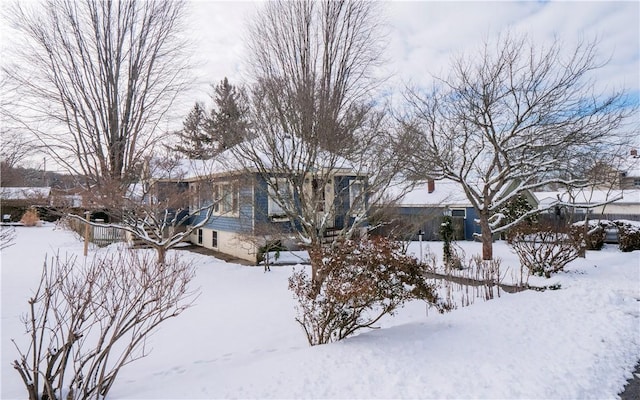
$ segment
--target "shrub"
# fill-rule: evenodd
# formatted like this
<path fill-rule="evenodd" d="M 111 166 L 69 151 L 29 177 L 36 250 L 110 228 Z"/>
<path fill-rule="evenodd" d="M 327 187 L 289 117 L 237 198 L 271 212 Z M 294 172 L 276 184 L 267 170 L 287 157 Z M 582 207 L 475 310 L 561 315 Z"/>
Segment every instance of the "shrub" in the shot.
<path fill-rule="evenodd" d="M 20 222 L 25 226 L 29 227 L 38 226 L 40 225 L 40 221 L 38 213 L 36 209 L 32 208 L 30 208 L 30 209 L 26 211 L 22 217 Z"/>
<path fill-rule="evenodd" d="M 604 247 L 606 236 L 606 229 L 612 227 L 612 222 L 605 220 L 588 220 L 585 230 L 585 221 L 580 221 L 571 225 L 570 232 L 573 239 L 576 243 L 582 243 L 586 250 L 600 250 Z"/>
<path fill-rule="evenodd" d="M 441 239 L 443 242 L 443 261 L 446 268 L 450 268 L 452 267 L 458 269 L 462 269 L 462 264 L 458 255 L 456 254 L 455 249 L 452 248 L 452 243 L 454 240 L 454 233 L 453 224 L 451 216 L 445 215 L 441 224 L 439 232 Z"/>
<path fill-rule="evenodd" d="M 630 252 L 636 250 L 640 250 L 640 222 L 632 221 L 619 220 L 614 222 L 618 229 L 619 249 L 624 252 Z"/>
<path fill-rule="evenodd" d="M 342 340 L 362 328 L 370 328 L 386 314 L 391 314 L 408 300 L 421 299 L 435 305 L 443 312 L 445 307 L 439 300 L 434 286 L 427 283 L 424 273 L 426 266 L 419 264 L 415 258 L 403 254 L 399 243 L 380 237 L 355 241 L 349 240 L 332 249 L 326 248 L 322 250 L 322 265 L 318 266 L 316 282 L 301 270 L 295 271 L 289 280 L 289 287 L 298 301 L 296 308 L 298 314 L 296 320 L 304 329 L 310 346 Z"/>
<path fill-rule="evenodd" d="M 84 263 L 77 263 L 74 258 L 61 259 L 58 255 L 44 265 L 39 286 L 29 301 L 29 311 L 24 320 L 28 341 L 25 352 L 14 339 L 20 357 L 12 363 L 23 381 L 29 400 L 46 399 L 102 399 L 106 396 L 123 366 L 147 355 L 146 339 L 163 321 L 176 316 L 191 305 L 196 294 L 187 288 L 194 274 L 192 266 L 175 258 L 163 264 L 155 262 L 149 254 L 138 255 L 130 251 L 121 251 Z"/>
<path fill-rule="evenodd" d="M 566 227 L 553 225 L 548 223 L 537 223 L 535 224 L 523 224 L 513 231 L 510 243 L 511 246 L 518 256 L 522 266 L 526 267 L 531 274 L 542 276 L 549 278 L 552 274 L 563 270 L 568 263 L 578 258 L 583 248 L 580 242 L 576 242 L 572 236 L 568 233 Z"/>
<path fill-rule="evenodd" d="M 258 265 L 263 262 L 265 263 L 265 271 L 270 271 L 270 265 L 271 261 L 268 253 L 274 252 L 275 262 L 280 258 L 280 253 L 288 249 L 283 245 L 281 240 L 272 240 L 267 242 L 258 249 L 257 258 Z"/>

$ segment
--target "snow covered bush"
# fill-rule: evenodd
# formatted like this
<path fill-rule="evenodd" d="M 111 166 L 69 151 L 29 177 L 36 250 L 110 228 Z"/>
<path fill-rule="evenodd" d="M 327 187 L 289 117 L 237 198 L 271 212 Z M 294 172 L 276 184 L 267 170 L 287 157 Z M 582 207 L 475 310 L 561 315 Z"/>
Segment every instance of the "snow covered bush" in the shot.
<path fill-rule="evenodd" d="M 370 328 L 386 314 L 391 314 L 408 300 L 422 299 L 444 311 L 444 305 L 440 302 L 434 286 L 428 283 L 424 274 L 426 266 L 419 264 L 415 258 L 404 255 L 400 244 L 381 237 L 354 241 L 349 239 L 334 249 L 324 248 L 321 255 L 322 263 L 317 272 L 318 280 L 314 282 L 304 270 L 295 271 L 289 280 L 289 287 L 298 301 L 296 308 L 297 314 L 296 320 L 304 329 L 310 346 L 342 340 L 362 328 Z"/>
<path fill-rule="evenodd" d="M 451 216 L 445 215 L 439 231 L 441 239 L 443 242 L 443 262 L 446 268 L 462 269 L 462 261 L 460 256 L 456 250 L 456 249 L 451 246 L 455 239 L 453 223 Z"/>
<path fill-rule="evenodd" d="M 579 221 L 571 225 L 570 230 L 573 240 L 577 243 L 582 243 L 585 247 L 586 250 L 601 250 L 605 244 L 606 234 L 606 229 L 612 227 L 612 222 L 605 220 L 591 220 L 587 221 Z"/>
<path fill-rule="evenodd" d="M 527 268 L 531 274 L 548 277 L 552 274 L 563 270 L 566 265 L 580 256 L 583 247 L 580 242 L 576 242 L 565 226 L 559 226 L 549 223 L 522 224 L 512 232 L 509 243 L 519 258 L 521 265 Z"/>
<path fill-rule="evenodd" d="M 640 222 L 634 221 L 618 220 L 613 223 L 618 227 L 619 249 L 624 252 L 628 252 L 636 250 L 640 250 Z"/>
<path fill-rule="evenodd" d="M 33 208 L 31 208 L 25 212 L 20 221 L 23 225 L 28 227 L 39 226 L 40 222 L 40 219 L 37 210 Z"/>
<path fill-rule="evenodd" d="M 147 355 L 146 338 L 164 321 L 179 314 L 193 303 L 196 293 L 189 290 L 188 285 L 194 275 L 191 265 L 174 258 L 163 264 L 157 263 L 149 253 L 137 254 L 131 251 L 121 251 L 94 258 L 91 262 L 79 262 L 73 257 L 63 258 L 56 256 L 44 264 L 38 288 L 29 300 L 29 310 L 24 319 L 28 340 L 13 340 L 20 357 L 12 363 L 21 378 L 30 400 L 49 399 L 100 399 L 106 396 L 122 367 Z"/>

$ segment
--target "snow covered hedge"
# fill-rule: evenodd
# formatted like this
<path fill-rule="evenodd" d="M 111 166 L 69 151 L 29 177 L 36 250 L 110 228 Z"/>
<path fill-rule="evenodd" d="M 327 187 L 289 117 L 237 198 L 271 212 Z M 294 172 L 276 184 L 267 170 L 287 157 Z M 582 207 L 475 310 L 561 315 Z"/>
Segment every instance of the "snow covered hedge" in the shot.
<path fill-rule="evenodd" d="M 586 250 L 601 250 L 604 246 L 606 238 L 607 229 L 614 227 L 613 223 L 607 220 L 590 220 L 588 221 L 579 221 L 571 225 L 570 230 L 574 240 L 575 241 L 582 244 Z"/>
<path fill-rule="evenodd" d="M 618 228 L 619 249 L 624 252 L 628 252 L 636 250 L 640 250 L 640 222 L 636 221 L 618 220 L 613 222 Z"/>

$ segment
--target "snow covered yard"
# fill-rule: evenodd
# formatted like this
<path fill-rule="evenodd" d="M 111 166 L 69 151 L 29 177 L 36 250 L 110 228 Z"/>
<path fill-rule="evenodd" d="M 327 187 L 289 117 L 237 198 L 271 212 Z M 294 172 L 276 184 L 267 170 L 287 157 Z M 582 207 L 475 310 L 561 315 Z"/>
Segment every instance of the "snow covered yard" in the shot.
<path fill-rule="evenodd" d="M 441 316 L 417 301 L 381 323 L 382 329 L 366 332 L 339 343 L 309 348 L 301 329 L 294 320 L 294 300 L 286 285 L 294 266 L 272 267 L 272 271 L 226 263 L 207 256 L 180 251 L 181 256 L 191 258 L 198 269 L 194 284 L 203 290 L 195 306 L 162 326 L 147 342 L 152 349 L 151 355 L 124 368 L 108 398 L 114 399 L 199 398 L 581 398 L 616 398 L 640 356 L 640 252 L 624 253 L 609 245 L 601 252 L 587 252 L 587 258 L 574 261 L 568 270 L 549 279 L 531 277 L 528 283 L 540 285 L 561 284 L 561 290 L 507 294 L 487 302 L 476 300 L 474 304 Z M 37 284 L 45 253 L 82 254 L 82 244 L 70 233 L 48 225 L 41 228 L 18 228 L 17 244 L 2 251 L 1 279 L 2 327 L 0 398 L 25 398 L 17 373 L 9 365 L 17 354 L 10 339 L 22 340 L 24 328 L 18 316 L 26 311 L 26 301 Z M 518 271 L 517 258 L 504 243 L 497 242 L 493 253 L 502 259 L 503 270 Z M 480 243 L 463 243 L 467 257 L 480 252 Z M 440 258 L 441 244 L 432 242 L 427 245 Z M 418 243 L 413 243 L 409 252 L 419 253 Z M 515 274 L 505 271 L 505 283 Z M 91 253 L 107 251 L 93 249 Z"/>

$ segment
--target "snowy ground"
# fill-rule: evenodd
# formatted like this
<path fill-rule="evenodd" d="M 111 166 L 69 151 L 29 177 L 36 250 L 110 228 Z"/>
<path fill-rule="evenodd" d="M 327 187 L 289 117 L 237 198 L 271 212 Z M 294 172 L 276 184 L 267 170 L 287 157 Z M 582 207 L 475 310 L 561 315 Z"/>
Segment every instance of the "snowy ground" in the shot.
<path fill-rule="evenodd" d="M 418 301 L 407 306 L 394 317 L 384 320 L 381 329 L 366 332 L 339 343 L 309 348 L 301 329 L 294 320 L 293 299 L 286 286 L 293 266 L 272 267 L 272 272 L 264 274 L 263 269 L 229 264 L 206 256 L 180 251 L 183 256 L 191 258 L 198 269 L 195 284 L 203 290 L 196 306 L 162 326 L 149 340 L 153 350 L 150 356 L 126 367 L 110 394 L 110 399 L 272 398 L 537 398 L 588 399 L 617 398 L 640 355 L 640 252 L 622 253 L 608 245 L 602 252 L 587 252 L 587 258 L 574 261 L 568 271 L 549 279 L 531 278 L 529 284 L 561 284 L 561 290 L 507 294 L 487 302 L 478 300 L 472 305 L 441 316 Z M 26 300 L 37 283 L 45 252 L 82 253 L 82 244 L 70 233 L 47 226 L 39 228 L 18 228 L 17 244 L 1 252 L 1 399 L 25 398 L 17 373 L 9 365 L 17 355 L 9 339 L 24 337 L 19 315 L 26 310 Z M 505 244 L 497 242 L 494 251 L 501 259 L 506 277 L 519 270 L 516 259 Z M 478 243 L 462 243 L 468 258 L 481 250 Z M 431 250 L 438 255 L 440 243 L 428 243 Z M 419 255 L 417 242 L 409 250 Z"/>

